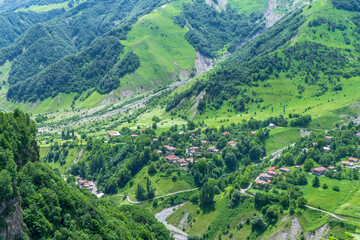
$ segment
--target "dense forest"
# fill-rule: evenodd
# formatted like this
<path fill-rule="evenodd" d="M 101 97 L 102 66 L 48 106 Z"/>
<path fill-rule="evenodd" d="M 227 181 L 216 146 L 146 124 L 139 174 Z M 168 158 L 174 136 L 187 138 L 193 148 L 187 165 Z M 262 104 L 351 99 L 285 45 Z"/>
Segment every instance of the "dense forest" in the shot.
<path fill-rule="evenodd" d="M 7 12 L 14 11 L 20 8 L 27 8 L 32 5 L 44 5 L 60 3 L 67 1 L 65 0 L 3 0 L 0 4 L 0 12 Z M 69 2 L 79 2 L 79 0 L 72 0 Z"/>
<path fill-rule="evenodd" d="M 119 79 L 126 74 L 134 71 L 139 65 L 138 59 L 132 52 L 121 59 L 116 58 L 122 51 L 111 52 L 114 62 L 109 63 L 109 55 L 97 57 L 104 58 L 102 64 L 109 65 L 105 70 L 98 59 L 94 75 L 89 77 L 89 74 L 79 76 L 74 73 L 71 78 L 76 80 L 74 84 L 80 86 L 71 86 L 64 90 L 58 85 L 59 81 L 58 77 L 48 73 L 56 69 L 67 74 L 69 69 L 65 69 L 72 60 L 82 58 L 89 47 L 96 48 L 96 43 L 100 44 L 97 48 L 102 48 L 101 44 L 103 40 L 93 41 L 102 36 L 106 37 L 113 36 L 123 40 L 130 29 L 130 25 L 140 16 L 147 13 L 157 6 L 161 1 L 138 0 L 129 2 L 122 0 L 115 0 L 111 1 L 91 1 L 82 3 L 51 20 L 33 26 L 12 44 L 0 50 L 0 66 L 8 60 L 13 62 L 9 77 L 9 81 L 12 91 L 8 94 L 9 98 L 19 101 L 34 101 L 55 95 L 60 92 L 81 92 L 97 85 L 99 81 L 93 82 L 88 78 L 104 78 L 98 90 L 103 93 L 108 92 L 120 85 Z M 54 83 L 48 88 L 44 88 L 44 81 Z M 22 92 L 26 86 L 27 96 L 21 96 L 18 91 Z M 105 76 L 106 72 L 118 61 L 115 68 Z M 89 58 L 80 61 L 90 63 Z M 70 76 L 60 76 L 68 80 Z M 16 16 L 23 13 L 12 13 Z M 40 78 L 40 81 L 34 80 Z"/>
<path fill-rule="evenodd" d="M 27 100 L 30 101 L 42 100 L 48 97 L 55 97 L 59 92 L 69 93 L 74 92 L 81 93 L 91 88 L 97 88 L 98 92 L 107 93 L 119 86 L 121 77 L 136 70 L 139 66 L 139 59 L 135 54 L 129 53 L 119 60 L 119 55 L 122 53 L 123 47 L 117 38 L 113 36 L 99 38 L 88 48 L 77 55 L 66 57 L 50 66 L 45 70 L 26 81 L 13 82 L 13 78 L 8 80 L 12 85 L 7 93 L 8 98 L 15 99 L 19 101 Z"/>
<path fill-rule="evenodd" d="M 338 9 L 341 9 L 349 11 L 354 11 L 359 12 L 360 10 L 360 1 L 358 0 L 332 0 L 333 5 Z"/>
<path fill-rule="evenodd" d="M 251 36 L 264 28 L 264 21 L 262 21 L 262 14 L 258 15 L 254 13 L 249 15 L 240 14 L 228 4 L 225 11 L 218 11 L 213 7 L 209 6 L 205 1 L 197 0 L 192 3 L 184 4 L 183 11 L 181 14 L 175 17 L 175 22 L 183 27 L 189 27 L 186 37 L 190 44 L 204 55 L 210 57 L 215 57 L 219 55 L 216 52 L 222 49 L 226 46 L 228 51 L 233 52 L 237 44 L 241 43 L 245 39 Z"/>
<path fill-rule="evenodd" d="M 20 200 L 24 224 L 24 228 L 20 225 L 14 227 L 19 230 L 16 237 L 20 239 L 109 239 L 171 239 L 167 230 L 147 211 L 134 206 L 115 207 L 105 200 L 101 200 L 85 190 L 81 190 L 72 180 L 67 184 L 59 175 L 44 164 L 39 162 L 39 151 L 35 139 L 36 130 L 35 123 L 31 121 L 29 115 L 23 113 L 16 109 L 13 113 L 0 113 L 0 143 L 1 147 L 0 156 L 0 200 L 6 208 L 1 210 L 0 225 L 0 233 L 7 227 L 7 219 L 12 217 L 15 208 L 11 202 Z"/>

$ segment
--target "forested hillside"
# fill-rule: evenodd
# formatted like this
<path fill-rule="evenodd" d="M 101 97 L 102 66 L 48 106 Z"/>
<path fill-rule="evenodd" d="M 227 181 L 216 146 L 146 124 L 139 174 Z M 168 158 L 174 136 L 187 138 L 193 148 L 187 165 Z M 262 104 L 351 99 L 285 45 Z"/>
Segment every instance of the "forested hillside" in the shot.
<path fill-rule="evenodd" d="M 35 123 L 31 121 L 29 115 L 15 109 L 14 113 L 0 113 L 0 120 L 1 131 L 0 135 L 1 155 L 0 170 L 0 200 L 5 207 L 1 209 L 0 220 L 0 232 L 3 239 L 41 239 L 45 238 L 56 239 L 162 239 L 171 239 L 167 230 L 148 212 L 133 206 L 116 207 L 105 200 L 100 200 L 95 196 L 85 191 L 81 191 L 74 183 L 68 184 L 59 175 L 44 164 L 39 162 L 39 151 L 35 139 L 36 130 Z"/>
<path fill-rule="evenodd" d="M 2 65 L 7 61 L 13 61 L 12 67 L 9 76 L 10 93 L 8 94 L 8 98 L 19 100 L 34 101 L 45 97 L 54 96 L 60 92 L 76 92 L 80 93 L 93 87 L 97 86 L 97 82 L 93 82 L 84 89 L 83 88 L 71 87 L 65 91 L 52 76 L 47 74 L 64 63 L 57 61 L 70 61 L 68 60 L 60 60 L 66 56 L 74 55 L 73 58 L 82 58 L 84 54 L 74 56 L 89 47 L 95 39 L 116 28 L 118 29 L 109 35 L 116 35 L 119 40 L 124 39 L 126 32 L 130 29 L 129 27 L 138 17 L 147 13 L 159 4 L 161 1 L 150 1 L 144 0 L 131 2 L 119 0 L 117 1 L 90 1 L 82 3 L 66 12 L 59 10 L 63 14 L 49 21 L 33 26 L 13 43 L 9 46 L 0 50 L 0 65 Z M 118 87 L 119 83 L 119 79 L 127 73 L 136 70 L 136 65 L 128 70 L 118 70 L 114 69 L 107 78 L 116 78 L 117 82 L 112 81 L 111 85 L 103 82 L 100 92 L 104 93 Z M 76 73 L 71 73 L 71 78 L 76 79 L 78 85 L 84 85 L 89 77 L 83 75 L 75 77 Z M 45 89 L 42 87 L 44 80 L 37 81 L 32 80 L 32 77 L 39 79 L 46 78 L 53 82 L 53 86 Z M 103 73 L 95 73 L 94 76 L 103 77 L 106 72 L 117 62 L 122 60 L 115 58 L 113 62 L 108 69 L 102 69 Z M 109 60 L 105 57 L 100 55 L 96 56 L 101 60 L 103 65 Z M 81 59 L 82 62 L 88 62 L 93 59 Z M 17 16 L 26 13 L 18 12 L 20 13 L 11 13 Z M 120 56 L 121 50 L 114 53 L 110 53 Z M 128 63 L 120 62 L 117 64 L 121 66 Z M 133 61 L 125 57 L 125 62 Z M 93 42 L 93 46 L 102 41 Z M 23 92 L 27 92 L 26 96 L 21 96 Z M 23 91 L 17 91 L 20 87 Z M 50 67 L 51 64 L 55 64 L 55 66 Z M 101 45 L 96 48 L 101 49 Z M 120 74 L 116 73 L 118 71 L 122 72 Z M 52 14 L 49 11 L 47 15 Z M 34 77 L 37 74 L 42 75 Z"/>
<path fill-rule="evenodd" d="M 184 105 L 180 109 L 186 109 L 190 115 L 194 103 L 201 115 L 215 111 L 222 112 L 232 112 L 239 114 L 258 113 L 267 115 L 277 111 L 286 112 L 286 108 L 292 108 L 297 113 L 302 114 L 315 107 L 309 100 L 316 97 L 319 105 L 324 101 L 334 101 L 336 95 L 342 92 L 344 96 L 353 95 L 350 90 L 351 84 L 357 82 L 359 77 L 358 66 L 359 47 L 357 42 L 360 37 L 358 30 L 358 14 L 354 12 L 357 5 L 351 1 L 340 4 L 336 1 L 319 0 L 286 16 L 271 28 L 253 40 L 247 43 L 212 71 L 205 79 L 194 84 L 189 88 L 170 97 L 166 110 L 170 111 L 182 101 Z M 206 94 L 198 101 L 193 100 L 202 93 Z M 347 9 L 352 11 L 340 11 L 336 8 Z M 300 102 L 306 102 L 307 106 L 299 105 Z M 279 98 L 285 104 L 279 106 Z M 355 4 L 351 9 L 348 4 Z M 188 101 L 183 101 L 185 97 Z M 336 108 L 336 104 L 331 107 Z"/>

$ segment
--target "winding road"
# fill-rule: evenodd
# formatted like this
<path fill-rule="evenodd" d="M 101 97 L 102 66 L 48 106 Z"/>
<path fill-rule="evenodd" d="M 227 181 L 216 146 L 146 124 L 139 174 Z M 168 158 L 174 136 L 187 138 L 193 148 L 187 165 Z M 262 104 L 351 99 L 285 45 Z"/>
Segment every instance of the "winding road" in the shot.
<path fill-rule="evenodd" d="M 132 201 L 129 197 L 128 195 L 127 198 L 127 199 L 130 203 L 135 204 L 139 204 L 145 202 L 151 201 L 157 199 L 169 196 L 181 193 L 193 191 L 200 189 L 201 188 L 194 188 L 192 189 L 184 190 L 176 192 L 171 193 L 164 195 L 160 196 L 145 200 L 141 201 Z M 120 194 L 120 196 L 125 196 L 122 194 Z"/>

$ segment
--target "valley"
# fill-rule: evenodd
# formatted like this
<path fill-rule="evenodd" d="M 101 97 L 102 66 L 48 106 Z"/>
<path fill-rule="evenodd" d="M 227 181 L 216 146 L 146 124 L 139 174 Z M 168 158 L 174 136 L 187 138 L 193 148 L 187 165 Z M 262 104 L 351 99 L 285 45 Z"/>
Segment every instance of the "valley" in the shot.
<path fill-rule="evenodd" d="M 135 0 L 131 1 L 121 0 L 41 0 L 11 1 L 0 2 L 0 54 L 0 203 L 0 235 L 5 239 L 161 239 L 190 240 L 225 239 L 342 239 L 355 238 L 360 220 L 359 194 L 360 148 L 359 102 L 360 78 L 359 66 L 360 52 L 360 2 L 347 0 L 240 0 Z"/>

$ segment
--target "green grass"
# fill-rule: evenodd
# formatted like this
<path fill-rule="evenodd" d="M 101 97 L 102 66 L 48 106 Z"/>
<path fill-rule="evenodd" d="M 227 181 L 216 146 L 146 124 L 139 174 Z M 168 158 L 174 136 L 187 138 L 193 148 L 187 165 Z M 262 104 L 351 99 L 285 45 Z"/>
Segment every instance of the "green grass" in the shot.
<path fill-rule="evenodd" d="M 323 225 L 329 220 L 329 216 L 326 214 L 319 211 L 314 210 L 305 208 L 307 209 L 300 210 L 300 211 L 296 214 L 300 222 L 302 227 L 305 232 L 315 230 Z"/>
<path fill-rule="evenodd" d="M 267 154 L 271 154 L 275 152 L 276 151 L 288 146 L 293 143 L 294 143 L 300 139 L 301 137 L 300 132 L 299 134 L 300 129 L 296 128 L 278 127 L 277 128 L 270 131 L 270 137 L 266 142 L 266 150 Z"/>
<path fill-rule="evenodd" d="M 239 13 L 250 14 L 255 10 L 257 13 L 261 13 L 265 11 L 267 8 L 268 7 L 267 0 L 228 0 L 228 4 L 232 7 L 238 10 Z"/>
<path fill-rule="evenodd" d="M 345 203 L 347 202 L 348 198 L 353 192 L 356 188 L 357 184 L 355 180 L 341 180 L 331 179 L 324 176 L 320 177 L 320 183 L 321 187 L 317 188 L 312 187 L 312 181 L 315 177 L 313 175 L 309 175 L 308 180 L 308 184 L 302 188 L 304 195 L 307 200 L 309 205 L 317 208 L 319 207 L 324 210 L 326 210 L 333 213 L 337 209 Z M 341 189 L 339 192 L 332 190 L 333 186 L 337 186 Z M 328 189 L 323 189 L 322 187 L 325 182 L 328 186 Z"/>
<path fill-rule="evenodd" d="M 56 9 L 64 8 L 68 8 L 68 3 L 71 1 L 66 1 L 66 2 L 54 4 L 42 5 L 31 5 L 31 6 L 27 8 L 23 8 L 16 10 L 16 12 L 23 11 L 28 11 L 41 12 L 45 12 Z"/>
<path fill-rule="evenodd" d="M 176 2 L 166 5 L 143 17 L 141 17 L 128 34 L 127 39 L 121 42 L 126 46 L 126 52 L 131 50 L 139 56 L 141 64 L 139 69 L 133 74 L 125 76 L 121 81 L 121 85 L 120 89 L 130 89 L 134 91 L 141 89 L 152 87 L 157 87 L 163 84 L 171 83 L 179 74 L 181 70 L 185 70 L 189 71 L 194 65 L 194 60 L 196 56 L 194 48 L 185 40 L 185 35 L 188 30 L 180 27 L 173 22 L 172 18 L 180 13 L 181 2 Z"/>
<path fill-rule="evenodd" d="M 47 163 L 52 169 L 58 169 L 61 174 L 65 174 L 70 169 L 73 164 L 74 160 L 76 159 L 81 148 L 80 149 L 76 148 L 72 148 L 71 150 L 70 148 L 67 156 L 65 159 L 65 164 L 61 166 L 59 162 L 53 163 L 55 162 Z M 43 155 L 47 149 L 47 148 L 43 150 Z M 83 153 L 83 157 L 85 154 L 86 153 Z"/>
<path fill-rule="evenodd" d="M 63 9 L 67 10 L 71 9 L 68 5 L 70 1 L 65 1 L 61 3 L 50 4 L 44 5 L 32 5 L 27 8 L 21 8 L 16 10 L 15 12 L 24 11 L 32 11 L 40 13 L 40 12 L 44 12 L 51 11 L 51 10 L 65 8 Z M 80 4 L 87 1 L 88 0 L 80 0 L 75 2 L 74 1 L 73 7 L 75 7 Z"/>
<path fill-rule="evenodd" d="M 151 187 L 156 189 L 155 192 L 155 196 L 161 196 L 166 194 L 184 190 L 192 189 L 195 188 L 195 184 L 193 178 L 187 173 L 183 171 L 179 172 L 182 174 L 178 178 L 176 182 L 172 182 L 172 177 L 166 177 L 161 173 L 157 173 L 153 176 L 149 176 L 148 172 L 148 167 L 144 167 L 132 180 L 132 183 L 128 183 L 124 188 L 119 190 L 119 193 L 126 192 L 128 196 L 129 196 L 131 200 L 136 200 L 135 196 L 135 192 L 138 182 L 146 189 L 146 177 L 149 177 L 151 182 Z"/>

